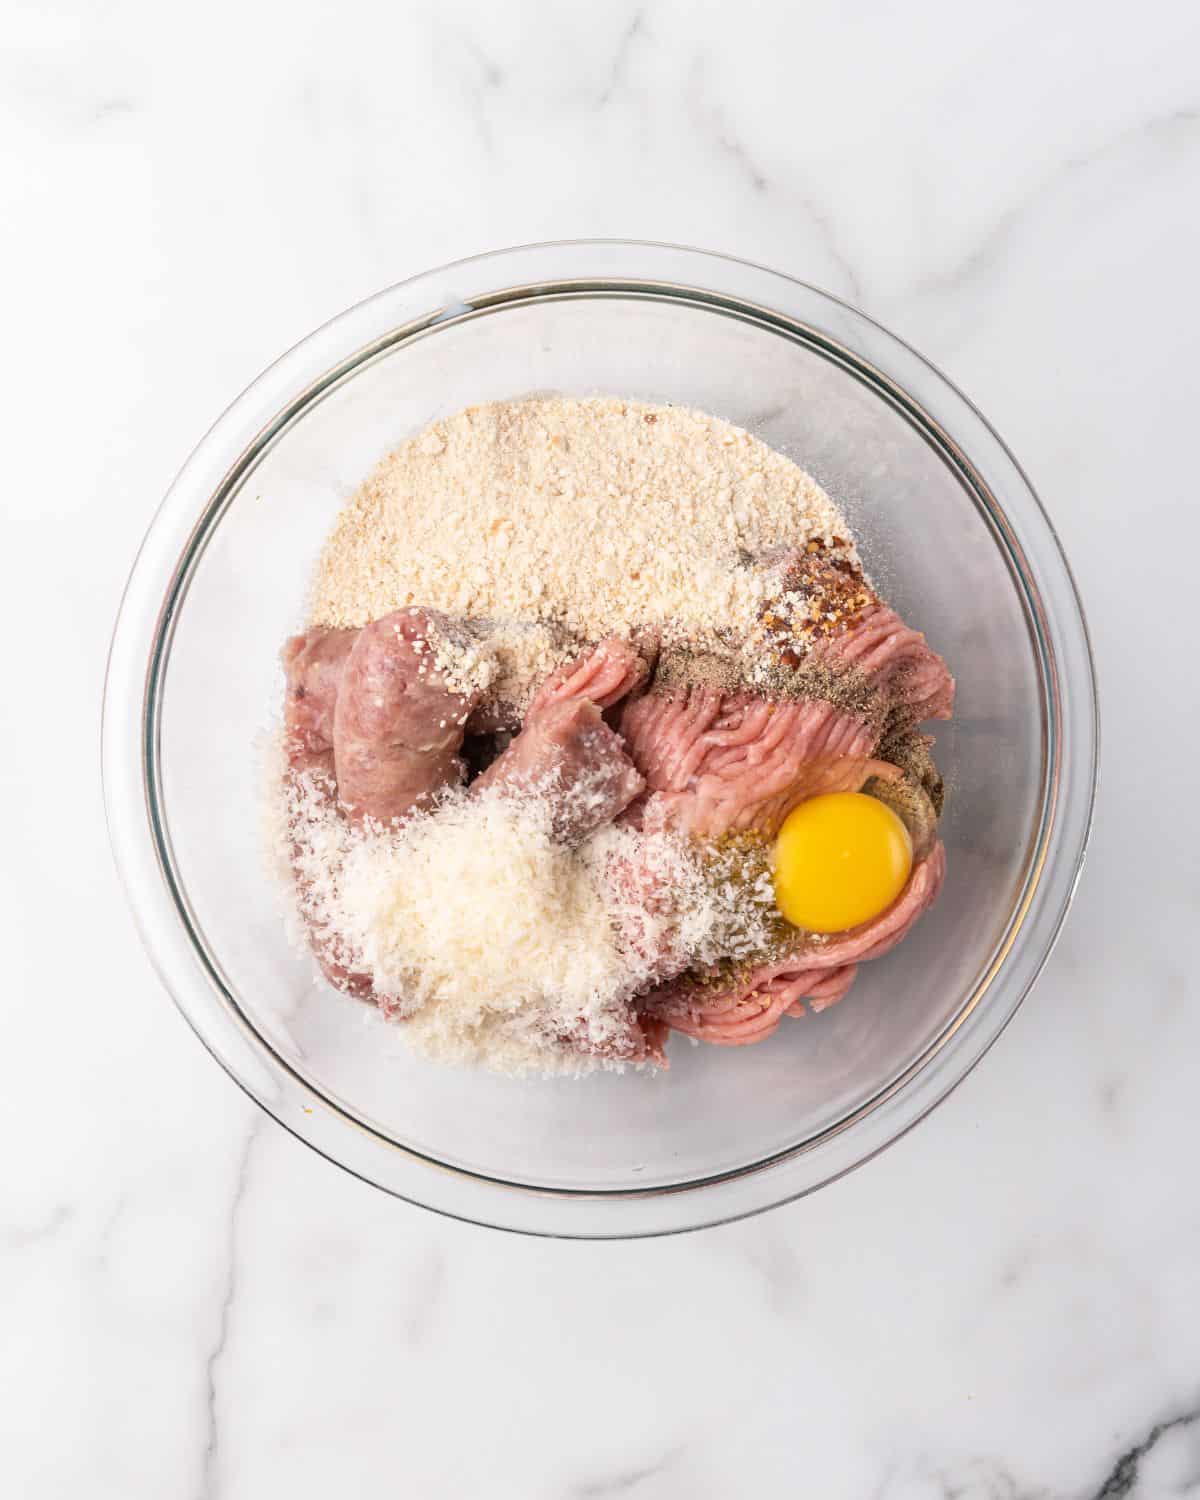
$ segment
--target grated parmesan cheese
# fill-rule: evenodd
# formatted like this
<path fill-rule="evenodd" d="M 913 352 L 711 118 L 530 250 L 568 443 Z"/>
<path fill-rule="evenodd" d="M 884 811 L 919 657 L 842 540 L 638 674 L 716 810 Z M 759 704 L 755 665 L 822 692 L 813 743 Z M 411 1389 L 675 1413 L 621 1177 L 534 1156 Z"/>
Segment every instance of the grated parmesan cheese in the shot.
<path fill-rule="evenodd" d="M 604 1062 L 562 1042 L 571 1035 L 599 1054 L 628 1030 L 630 998 L 651 983 L 663 953 L 693 965 L 764 950 L 771 934 L 775 902 L 767 865 L 750 881 L 733 882 L 719 859 L 679 833 L 606 826 L 573 851 L 554 842 L 545 787 L 515 797 L 511 791 L 451 789 L 433 808 L 391 828 L 352 826 L 339 816 L 329 788 L 308 772 L 278 780 L 272 836 L 290 867 L 300 931 L 318 935 L 322 950 L 352 971 L 368 973 L 386 1013 L 402 1022 L 399 1035 L 424 1054 L 446 1061 L 481 1063 L 506 1073 L 584 1071 Z M 659 899 L 646 901 L 648 882 Z"/>

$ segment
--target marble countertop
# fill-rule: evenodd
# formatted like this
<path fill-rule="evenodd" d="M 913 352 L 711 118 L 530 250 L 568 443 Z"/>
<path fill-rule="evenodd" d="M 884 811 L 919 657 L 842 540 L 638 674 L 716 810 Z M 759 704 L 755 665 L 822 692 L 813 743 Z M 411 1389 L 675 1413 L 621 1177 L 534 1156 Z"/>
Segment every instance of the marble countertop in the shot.
<path fill-rule="evenodd" d="M 1197 926 L 1196 707 L 1190 565 L 1200 539 L 1194 495 L 1200 244 L 1200 13 L 1193 4 L 720 4 L 681 0 L 589 6 L 447 0 L 436 6 L 218 0 L 186 11 L 141 0 L 9 0 L 0 43 L 0 155 L 7 407 L 0 598 L 9 644 L 0 706 L 6 971 L 0 1101 L 6 1143 L 0 1225 L 0 1490 L 21 1500 L 408 1496 L 556 1500 L 819 1496 L 821 1500 L 1143 1500 L 1200 1493 L 1200 994 L 1185 933 Z M 1105 714 L 1105 771 L 1091 856 L 1068 927 L 1037 989 L 975 1074 L 920 1128 L 851 1178 L 757 1220 L 667 1241 L 590 1245 L 524 1240 L 434 1218 L 340 1174 L 255 1111 L 196 1043 L 145 961 L 112 874 L 99 795 L 96 725 L 108 632 L 134 548 L 175 468 L 227 401 L 284 347 L 365 293 L 426 267 L 504 243 L 606 234 L 694 243 L 775 265 L 851 299 L 923 350 L 972 396 L 1014 447 L 1058 524 L 1091 614 Z"/>

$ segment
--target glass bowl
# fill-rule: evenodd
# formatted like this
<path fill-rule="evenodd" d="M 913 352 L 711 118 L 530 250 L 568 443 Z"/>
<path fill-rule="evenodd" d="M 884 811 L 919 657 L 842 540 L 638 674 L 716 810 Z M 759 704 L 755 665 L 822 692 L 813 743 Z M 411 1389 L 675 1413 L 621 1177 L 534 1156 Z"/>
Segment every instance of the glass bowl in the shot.
<path fill-rule="evenodd" d="M 222 416 L 185 465 L 151 525 L 132 572 L 115 631 L 106 686 L 103 749 L 106 804 L 116 859 L 147 948 L 167 988 L 214 1057 L 273 1118 L 342 1167 L 409 1201 L 478 1223 L 557 1236 L 620 1237 L 674 1232 L 750 1214 L 808 1192 L 871 1157 L 919 1120 L 964 1077 L 1002 1030 L 1042 967 L 1073 895 L 1089 828 L 1098 755 L 1094 675 L 1080 601 L 1053 530 L 1017 463 L 974 407 L 919 355 L 852 307 L 782 274 L 708 253 L 647 243 L 579 242 L 510 249 L 436 270 L 383 292 L 320 328 L 267 370 Z M 937 759 L 950 787 L 943 827 L 950 867 L 942 898 L 895 953 L 865 967 L 849 998 L 821 1015 L 785 1023 L 767 1044 L 727 1050 L 672 1041 L 670 1072 L 526 1082 L 434 1065 L 406 1052 L 395 1030 L 365 1006 L 314 983 L 311 965 L 289 947 L 261 848 L 261 737 L 281 706 L 280 643 L 300 625 L 309 569 L 339 507 L 383 452 L 430 421 L 476 402 L 543 392 L 619 395 L 698 407 L 745 427 L 807 468 L 844 507 L 881 593 L 944 654 L 960 686 L 955 720 L 937 729 Z"/>

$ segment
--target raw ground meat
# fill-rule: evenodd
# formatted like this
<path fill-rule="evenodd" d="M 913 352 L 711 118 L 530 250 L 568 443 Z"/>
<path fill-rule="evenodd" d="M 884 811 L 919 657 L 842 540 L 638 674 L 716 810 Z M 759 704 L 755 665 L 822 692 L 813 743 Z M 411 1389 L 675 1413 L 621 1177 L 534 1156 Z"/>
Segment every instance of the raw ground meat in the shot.
<path fill-rule="evenodd" d="M 289 799 L 299 797 L 299 779 L 304 778 L 314 796 L 336 799 L 333 738 L 335 706 L 347 659 L 358 631 L 314 629 L 287 640 L 280 654 L 286 677 L 283 738 Z M 305 879 L 297 864 L 298 847 L 293 840 L 290 850 L 300 909 L 306 920 L 312 952 L 326 977 L 335 988 L 364 999 L 374 999 L 371 976 L 353 971 L 337 959 L 337 941 L 307 917 Z"/>
<path fill-rule="evenodd" d="M 465 769 L 459 757 L 467 717 L 475 698 L 453 691 L 437 669 L 433 642 L 445 621 L 433 612 L 410 608 L 383 617 L 360 630 L 347 658 L 334 712 L 334 760 L 339 800 L 353 822 L 373 819 L 385 825 L 428 803 L 438 791 L 461 780 Z"/>
<path fill-rule="evenodd" d="M 600 708 L 588 698 L 552 700 L 530 711 L 522 729 L 509 746 L 472 785 L 480 791 L 500 787 L 520 793 L 537 793 L 549 803 L 554 838 L 562 843 L 573 846 L 620 814 L 640 792 L 645 784 L 631 762 L 620 736 L 605 724 Z"/>
<path fill-rule="evenodd" d="M 338 690 L 347 659 L 358 632 L 351 630 L 326 630 L 318 628 L 288 639 L 282 650 L 281 659 L 287 679 L 284 714 L 285 747 L 289 766 L 295 771 L 312 770 L 333 777 L 333 719 Z"/>
<path fill-rule="evenodd" d="M 630 643 L 613 637 L 554 673 L 535 694 L 519 734 L 473 785 L 481 790 L 498 786 L 526 792 L 535 790 L 549 802 L 554 835 L 561 843 L 576 844 L 620 814 L 643 789 L 644 783 L 630 759 L 621 737 L 606 724 L 602 714 L 645 680 L 648 666 Z"/>
<path fill-rule="evenodd" d="M 551 674 L 534 695 L 530 709 L 532 714 L 551 702 L 586 699 L 607 710 L 635 692 L 644 684 L 649 674 L 652 657 L 651 648 L 617 637 L 610 637 Z"/>
<path fill-rule="evenodd" d="M 737 1045 L 760 1040 L 774 1031 L 782 1015 L 826 1008 L 844 996 L 854 981 L 858 963 L 883 953 L 900 941 L 938 894 L 945 870 L 945 850 L 935 836 L 942 788 L 928 755 L 928 741 L 913 730 L 924 719 L 950 717 L 955 687 L 943 661 L 856 577 L 855 613 L 837 631 L 811 638 L 801 664 L 813 681 L 814 669 L 854 675 L 860 690 L 846 707 L 811 697 L 779 701 L 702 686 L 646 695 L 626 705 L 621 726 L 634 763 L 646 778 L 648 794 L 634 816 L 672 822 L 708 839 L 749 831 L 770 840 L 794 806 L 817 793 L 868 788 L 895 808 L 911 830 L 915 862 L 905 889 L 889 909 L 862 927 L 830 940 L 805 933 L 784 942 L 770 960 L 733 973 L 687 974 L 654 990 L 639 1002 L 644 1014 L 705 1041 Z M 882 749 L 902 764 L 876 758 Z"/>
<path fill-rule="evenodd" d="M 707 685 L 669 694 L 650 693 L 625 705 L 620 727 L 633 762 L 662 807 L 671 809 L 676 824 L 693 835 L 714 838 L 730 832 L 755 831 L 772 838 L 792 808 L 815 794 L 859 789 L 871 775 L 888 776 L 892 769 L 871 757 L 878 734 L 860 718 L 824 702 L 810 700 L 772 701 L 745 693 L 725 693 Z"/>
<path fill-rule="evenodd" d="M 942 658 L 929 647 L 923 634 L 908 627 L 890 607 L 878 602 L 842 633 L 814 642 L 806 662 L 813 667 L 852 668 L 864 674 L 887 700 L 891 728 L 949 718 L 953 712 L 954 682 Z"/>
<path fill-rule="evenodd" d="M 741 1045 L 762 1040 L 774 1031 L 783 1015 L 803 1016 L 805 999 L 813 1011 L 824 1010 L 844 997 L 853 983 L 859 963 L 882 956 L 901 941 L 938 895 L 945 872 L 945 847 L 937 841 L 930 855 L 915 866 L 902 894 L 885 913 L 862 926 L 830 939 L 804 938 L 769 962 L 752 966 L 739 980 L 724 983 L 687 979 L 651 993 L 639 1002 L 645 1014 L 699 1040 L 726 1045 Z"/>
<path fill-rule="evenodd" d="M 861 962 L 880 956 L 901 940 L 938 894 L 945 870 L 945 850 L 936 837 L 942 787 L 917 724 L 951 714 L 955 685 L 939 656 L 871 592 L 855 568 L 827 557 L 801 557 L 782 564 L 795 600 L 823 587 L 835 608 L 810 613 L 805 638 L 779 652 L 777 692 L 660 675 L 659 686 L 651 680 L 657 642 L 608 639 L 557 670 L 532 695 L 519 734 L 509 737 L 472 786 L 536 790 L 550 800 L 555 839 L 573 845 L 614 819 L 645 831 L 674 830 L 713 848 L 731 836 L 767 849 L 789 811 L 821 792 L 866 790 L 894 806 L 913 834 L 914 865 L 904 891 L 887 911 L 859 928 L 831 937 L 788 931 L 765 958 L 680 973 L 685 957 L 670 944 L 671 920 L 656 923 L 662 950 L 645 958 L 655 986 L 631 1007 L 628 1031 L 605 1044 L 607 1058 L 665 1063 L 663 1046 L 668 1027 L 709 1042 L 738 1046 L 766 1038 L 783 1018 L 831 1006 L 849 991 Z M 454 691 L 437 668 L 431 637 L 452 633 L 456 623 L 425 609 L 406 608 L 355 631 L 313 630 L 288 642 L 282 654 L 288 681 L 284 724 L 290 776 L 315 776 L 352 821 L 401 819 L 464 778 L 463 737 L 480 694 Z M 313 949 L 327 977 L 339 988 L 373 999 L 370 978 L 340 966 L 326 934 L 310 927 Z M 669 913 L 672 894 L 648 869 L 623 872 L 658 917 Z M 562 1035 L 563 1047 L 589 1051 L 586 1024 Z"/>

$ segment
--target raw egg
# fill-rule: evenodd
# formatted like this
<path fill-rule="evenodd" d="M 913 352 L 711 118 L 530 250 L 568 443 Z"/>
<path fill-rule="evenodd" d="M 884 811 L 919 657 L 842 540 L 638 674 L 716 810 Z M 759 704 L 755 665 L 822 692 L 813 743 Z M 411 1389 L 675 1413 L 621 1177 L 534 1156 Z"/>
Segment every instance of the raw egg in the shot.
<path fill-rule="evenodd" d="M 797 806 L 784 822 L 776 841 L 774 880 L 776 904 L 789 924 L 817 933 L 841 932 L 872 919 L 893 903 L 903 889 L 912 867 L 912 841 L 901 818 L 880 800 L 862 793 L 842 792 L 813 797 Z"/>

